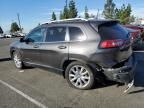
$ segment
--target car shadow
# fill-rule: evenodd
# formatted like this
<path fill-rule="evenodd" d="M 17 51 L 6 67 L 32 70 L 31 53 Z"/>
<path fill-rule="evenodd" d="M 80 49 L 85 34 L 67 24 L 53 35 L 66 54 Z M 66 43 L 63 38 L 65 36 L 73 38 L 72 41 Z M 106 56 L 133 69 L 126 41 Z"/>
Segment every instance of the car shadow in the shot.
<path fill-rule="evenodd" d="M 134 85 L 134 87 L 144 87 L 144 73 L 143 69 L 144 63 L 144 52 L 136 52 L 135 55 L 135 57 L 137 61 L 137 65 L 135 71 Z M 142 90 L 131 91 L 133 92 L 127 93 L 129 94 L 133 94 L 137 93 L 144 92 L 144 88 L 140 89 Z"/>
<path fill-rule="evenodd" d="M 137 65 L 135 71 L 134 86 L 137 87 L 144 87 L 144 73 L 143 69 L 144 63 L 144 52 L 138 52 L 134 53 L 137 63 Z M 116 82 L 110 81 L 105 80 L 107 81 L 105 81 L 101 80 L 103 81 L 99 81 L 98 84 L 97 82 L 93 89 L 102 88 L 103 88 L 115 85 L 119 86 L 123 86 L 125 84 L 121 84 Z M 7 58 L 0 58 L 0 62 L 11 61 L 11 58 L 9 57 L 5 57 Z M 137 93 L 144 92 L 144 89 L 139 90 L 133 91 L 127 94 L 132 94 Z M 28 66 L 30 67 L 26 67 L 25 69 L 32 69 L 35 67 Z M 55 74 L 60 74 L 60 72 L 54 71 L 51 70 L 51 71 L 57 73 Z M 41 68 L 44 69 L 45 71 L 45 68 Z"/>
<path fill-rule="evenodd" d="M 134 86 L 137 87 L 144 87 L 144 73 L 143 69 L 144 63 L 144 52 L 137 52 L 133 54 L 135 54 L 136 62 L 137 60 L 137 65 L 135 71 L 135 79 Z"/>
<path fill-rule="evenodd" d="M 134 94 L 144 92 L 144 89 L 140 89 L 142 90 L 138 90 L 127 93 L 129 94 Z"/>
<path fill-rule="evenodd" d="M 137 87 L 144 87 L 144 70 L 143 72 L 144 61 L 139 61 L 136 68 L 135 73 L 135 77 L 134 86 Z"/>
<path fill-rule="evenodd" d="M 0 58 L 0 62 L 11 61 L 11 58 L 9 57 L 5 58 Z"/>
<path fill-rule="evenodd" d="M 95 86 L 91 89 L 95 89 L 108 87 L 116 85 L 118 87 L 123 85 L 125 84 L 122 84 L 112 81 L 107 80 L 103 82 L 99 82 L 95 83 Z"/>

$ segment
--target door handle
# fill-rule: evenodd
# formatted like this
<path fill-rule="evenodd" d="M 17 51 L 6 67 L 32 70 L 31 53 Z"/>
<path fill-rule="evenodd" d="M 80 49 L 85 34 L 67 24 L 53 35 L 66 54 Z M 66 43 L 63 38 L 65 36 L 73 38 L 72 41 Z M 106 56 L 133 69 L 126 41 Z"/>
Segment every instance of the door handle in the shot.
<path fill-rule="evenodd" d="M 34 48 L 39 48 L 39 45 L 34 45 Z"/>
<path fill-rule="evenodd" d="M 57 48 L 62 49 L 66 49 L 68 47 L 64 46 L 60 46 Z"/>

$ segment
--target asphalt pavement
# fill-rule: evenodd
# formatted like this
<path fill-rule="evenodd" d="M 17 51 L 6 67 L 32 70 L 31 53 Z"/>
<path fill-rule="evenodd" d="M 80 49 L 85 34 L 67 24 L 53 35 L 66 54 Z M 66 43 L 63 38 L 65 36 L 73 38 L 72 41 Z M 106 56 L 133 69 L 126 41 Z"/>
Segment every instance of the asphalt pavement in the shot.
<path fill-rule="evenodd" d="M 21 71 L 15 68 L 13 61 L 11 61 L 9 53 L 9 44 L 19 39 L 12 39 L 0 39 L 0 108 L 143 108 L 144 104 L 144 74 L 143 70 L 144 62 L 143 58 L 144 54 L 142 51 L 140 52 L 135 53 L 138 63 L 135 72 L 136 72 L 135 79 L 135 87 L 132 87 L 128 93 L 124 94 L 123 91 L 125 90 L 126 86 L 122 86 L 118 87 L 116 83 L 109 83 L 105 86 L 100 85 L 91 90 L 77 90 L 73 88 L 69 87 L 69 86 L 66 81 L 63 77 L 48 70 L 49 69 L 45 70 L 37 68 L 32 68 Z"/>

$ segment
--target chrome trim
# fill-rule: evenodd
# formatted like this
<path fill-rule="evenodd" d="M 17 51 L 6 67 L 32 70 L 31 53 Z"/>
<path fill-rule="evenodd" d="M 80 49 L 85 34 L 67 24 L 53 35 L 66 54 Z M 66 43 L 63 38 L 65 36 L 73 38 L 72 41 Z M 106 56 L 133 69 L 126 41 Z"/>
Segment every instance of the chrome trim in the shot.
<path fill-rule="evenodd" d="M 38 44 L 49 43 L 63 43 L 76 42 L 82 42 L 86 40 L 77 40 L 75 41 L 61 41 L 49 42 L 34 42 L 34 44 Z"/>
<path fill-rule="evenodd" d="M 45 34 L 43 38 L 43 42 L 33 42 L 33 44 L 37 44 L 48 43 L 61 43 L 74 42 L 81 42 L 87 40 L 87 38 L 88 38 L 86 34 L 83 30 L 83 29 L 80 28 L 82 27 L 76 26 L 73 25 L 73 26 L 66 25 L 68 26 L 61 26 L 63 25 L 58 26 L 52 25 L 54 26 L 49 26 L 52 27 L 66 27 L 66 30 L 65 41 L 59 41 L 49 42 L 45 42 L 46 39 L 47 31 L 49 27 L 46 27 L 38 28 L 38 27 L 32 30 L 31 31 L 25 38 L 25 39 L 28 38 L 28 37 L 31 33 L 32 32 L 38 29 L 45 29 L 45 31 L 46 29 Z M 73 40 L 75 41 L 71 40 L 70 41 L 69 27 L 77 27 L 78 28 L 83 32 L 85 39 L 81 40 Z"/>

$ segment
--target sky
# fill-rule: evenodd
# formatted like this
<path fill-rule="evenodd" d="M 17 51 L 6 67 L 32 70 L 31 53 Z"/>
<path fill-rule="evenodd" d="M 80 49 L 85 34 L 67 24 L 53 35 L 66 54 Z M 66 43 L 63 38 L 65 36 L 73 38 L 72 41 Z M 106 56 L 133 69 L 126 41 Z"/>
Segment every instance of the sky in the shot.
<path fill-rule="evenodd" d="M 51 15 L 53 11 L 58 15 L 59 15 L 60 11 L 62 11 L 65 4 L 65 0 L 0 0 L 0 11 L 1 9 L 0 16 L 0 26 L 4 29 L 2 30 L 6 31 L 10 30 L 10 26 L 12 22 L 18 22 L 17 15 L 18 12 L 20 15 L 21 24 L 24 29 L 24 32 L 28 32 L 40 23 L 43 24 L 41 23 L 49 22 L 51 19 Z M 99 8 L 101 14 L 104 7 L 104 4 L 106 0 L 75 0 L 77 8 L 78 8 L 79 16 L 83 16 L 84 12 L 84 7 L 87 6 L 90 14 L 96 14 Z M 129 2 L 132 6 L 132 14 L 140 18 L 144 18 L 144 0 L 114 0 L 114 2 L 119 9 L 122 5 L 122 4 L 126 4 L 126 6 Z"/>

